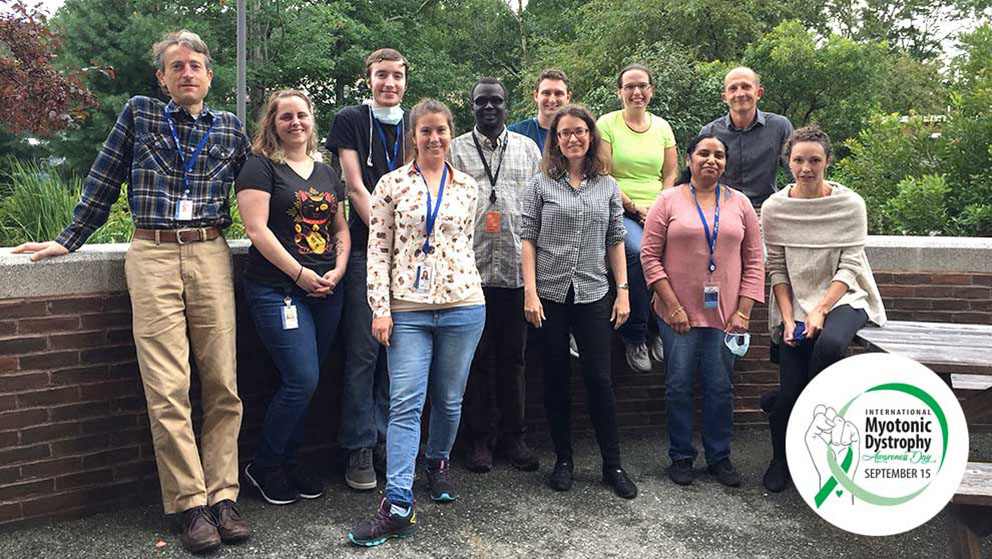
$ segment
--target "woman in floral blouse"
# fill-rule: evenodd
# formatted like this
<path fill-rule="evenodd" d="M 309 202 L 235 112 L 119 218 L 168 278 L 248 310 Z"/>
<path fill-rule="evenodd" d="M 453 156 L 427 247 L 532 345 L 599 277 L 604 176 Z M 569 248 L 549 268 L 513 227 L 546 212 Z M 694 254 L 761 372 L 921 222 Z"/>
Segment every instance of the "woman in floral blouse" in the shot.
<path fill-rule="evenodd" d="M 387 432 L 387 482 L 385 496 L 372 520 L 360 523 L 347 535 L 353 545 L 375 546 L 391 537 L 407 537 L 417 532 L 412 487 L 420 437 L 421 416 L 428 393 L 432 404 L 426 454 L 428 483 L 432 500 L 443 502 L 457 499 L 457 491 L 449 477 L 448 458 L 459 424 L 462 400 L 471 362 L 485 322 L 485 301 L 472 247 L 478 184 L 471 177 L 452 168 L 446 161 L 453 130 L 451 111 L 440 102 L 424 98 L 411 109 L 410 118 L 412 162 L 382 177 L 373 192 L 368 250 L 368 295 L 373 314 L 372 333 L 387 349 L 390 379 L 390 410 Z"/>

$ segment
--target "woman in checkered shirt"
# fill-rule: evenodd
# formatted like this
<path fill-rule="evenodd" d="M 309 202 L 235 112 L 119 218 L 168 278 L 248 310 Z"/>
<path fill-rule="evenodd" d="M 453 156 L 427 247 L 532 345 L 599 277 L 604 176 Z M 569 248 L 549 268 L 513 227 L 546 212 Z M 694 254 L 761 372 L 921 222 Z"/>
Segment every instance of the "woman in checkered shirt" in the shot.
<path fill-rule="evenodd" d="M 615 400 L 610 374 L 611 328 L 619 328 L 628 318 L 630 310 L 624 247 L 621 195 L 615 180 L 605 173 L 605 165 L 598 155 L 601 142 L 593 116 L 582 106 L 569 105 L 560 109 L 552 119 L 541 172 L 532 179 L 522 206 L 522 260 L 525 298 L 524 309 L 527 320 L 542 332 L 544 364 L 544 399 L 557 459 L 549 484 L 554 490 L 567 491 L 573 484 L 573 459 L 570 418 L 570 381 L 569 330 L 573 332 L 580 351 L 581 368 L 588 395 L 589 410 L 603 457 L 603 478 L 621 498 L 634 498 L 638 490 L 621 466 Z M 618 288 L 615 300 L 610 296 L 606 265 L 607 254 Z"/>

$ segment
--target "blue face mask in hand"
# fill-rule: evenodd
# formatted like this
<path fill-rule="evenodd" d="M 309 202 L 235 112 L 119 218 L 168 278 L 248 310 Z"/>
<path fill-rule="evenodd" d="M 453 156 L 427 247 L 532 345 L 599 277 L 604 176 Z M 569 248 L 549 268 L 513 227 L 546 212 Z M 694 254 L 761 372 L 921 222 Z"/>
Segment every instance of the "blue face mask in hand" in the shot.
<path fill-rule="evenodd" d="M 733 354 L 739 357 L 743 357 L 746 353 L 748 349 L 750 340 L 750 334 L 745 332 L 746 333 L 727 333 L 725 336 L 725 344 Z"/>

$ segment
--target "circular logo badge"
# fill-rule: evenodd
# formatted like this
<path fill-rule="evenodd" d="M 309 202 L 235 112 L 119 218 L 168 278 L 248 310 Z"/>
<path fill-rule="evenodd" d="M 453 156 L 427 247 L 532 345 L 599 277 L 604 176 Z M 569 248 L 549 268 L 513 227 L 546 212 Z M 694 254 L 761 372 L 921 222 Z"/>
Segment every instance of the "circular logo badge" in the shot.
<path fill-rule="evenodd" d="M 801 496 L 816 513 L 835 526 L 856 534 L 879 536 L 902 533 L 923 524 L 937 514 L 947 504 L 959 486 L 966 467 L 969 448 L 967 426 L 960 405 L 950 388 L 932 371 L 918 362 L 894 354 L 870 353 L 844 359 L 824 370 L 809 383 L 794 406 L 788 423 L 786 452 L 793 481 Z"/>

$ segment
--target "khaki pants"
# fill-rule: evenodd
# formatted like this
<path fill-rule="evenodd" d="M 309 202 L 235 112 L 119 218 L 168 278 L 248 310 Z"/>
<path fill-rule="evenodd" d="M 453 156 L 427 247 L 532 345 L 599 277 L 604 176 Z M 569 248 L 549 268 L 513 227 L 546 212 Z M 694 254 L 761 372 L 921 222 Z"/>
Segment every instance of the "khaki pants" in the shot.
<path fill-rule="evenodd" d="M 239 490 L 237 445 L 242 413 L 241 401 L 237 394 L 235 347 L 235 317 L 232 260 L 225 238 L 219 237 L 212 241 L 183 244 L 134 239 L 126 256 L 125 270 L 133 311 L 133 331 L 148 410 L 165 513 L 177 513 L 196 506 L 211 505 L 225 499 L 237 500 Z M 201 448 L 198 452 L 191 419 L 189 354 L 192 346 L 200 374 L 203 417 Z"/>

